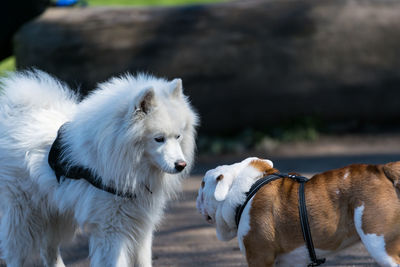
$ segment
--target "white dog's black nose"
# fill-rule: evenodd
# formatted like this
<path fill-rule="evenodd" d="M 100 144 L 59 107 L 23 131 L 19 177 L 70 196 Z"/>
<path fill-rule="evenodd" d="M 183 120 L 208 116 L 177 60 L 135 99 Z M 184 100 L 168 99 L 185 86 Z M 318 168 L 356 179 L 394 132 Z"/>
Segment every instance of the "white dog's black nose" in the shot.
<path fill-rule="evenodd" d="M 175 162 L 175 169 L 180 172 L 185 168 L 187 164 L 186 163 L 186 162 L 182 160 L 179 160 Z"/>

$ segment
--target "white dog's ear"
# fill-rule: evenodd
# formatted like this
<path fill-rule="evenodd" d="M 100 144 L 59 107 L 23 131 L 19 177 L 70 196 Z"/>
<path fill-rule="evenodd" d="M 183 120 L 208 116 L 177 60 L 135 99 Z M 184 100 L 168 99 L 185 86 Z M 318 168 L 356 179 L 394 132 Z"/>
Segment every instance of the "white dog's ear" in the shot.
<path fill-rule="evenodd" d="M 231 184 L 229 181 L 229 179 L 224 179 L 224 175 L 222 174 L 220 174 L 216 179 L 217 184 L 216 187 L 214 194 L 214 196 L 217 201 L 221 201 L 225 199 L 227 195 Z"/>
<path fill-rule="evenodd" d="M 171 95 L 174 97 L 180 97 L 183 93 L 182 80 L 178 78 L 171 81 Z"/>
<path fill-rule="evenodd" d="M 146 114 L 151 110 L 155 103 L 154 98 L 155 97 L 154 88 L 152 87 L 148 87 L 143 90 L 138 97 L 137 106 L 137 110 L 138 110 Z"/>

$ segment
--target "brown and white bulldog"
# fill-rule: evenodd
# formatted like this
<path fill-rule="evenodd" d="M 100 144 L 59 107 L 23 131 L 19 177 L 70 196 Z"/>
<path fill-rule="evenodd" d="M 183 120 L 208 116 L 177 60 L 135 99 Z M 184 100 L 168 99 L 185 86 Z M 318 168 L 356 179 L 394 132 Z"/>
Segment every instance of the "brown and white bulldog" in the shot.
<path fill-rule="evenodd" d="M 277 172 L 271 161 L 255 158 L 249 158 L 239 163 L 221 166 L 208 171 L 203 179 L 197 199 L 197 208 L 207 221 L 216 225 L 218 239 L 225 241 L 237 236 L 241 250 L 245 255 L 249 266 L 306 266 L 310 261 L 308 252 L 303 239 L 298 210 L 298 193 L 299 183 L 291 179 L 284 178 L 273 181 L 261 188 L 250 200 L 244 210 L 237 228 L 235 221 L 236 208 L 246 200 L 246 193 L 257 179 Z M 361 240 L 372 257 L 382 266 L 400 266 L 400 161 L 381 165 L 356 164 L 314 175 L 305 185 L 305 192 L 309 223 L 317 256 L 322 257 L 350 246 Z"/>

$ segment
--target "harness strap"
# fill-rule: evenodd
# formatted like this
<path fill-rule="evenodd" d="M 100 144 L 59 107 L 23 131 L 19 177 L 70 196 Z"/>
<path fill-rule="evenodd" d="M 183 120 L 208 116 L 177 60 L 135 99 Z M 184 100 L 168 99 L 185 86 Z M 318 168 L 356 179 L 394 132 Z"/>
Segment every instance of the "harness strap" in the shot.
<path fill-rule="evenodd" d="M 319 259 L 317 257 L 315 251 L 308 219 L 305 196 L 305 188 L 304 190 L 305 181 L 301 181 L 299 187 L 299 192 L 298 190 L 299 198 L 299 214 L 302 231 L 304 240 L 307 246 L 309 256 L 312 262 L 308 265 L 308 267 L 312 267 L 321 265 L 321 264 L 325 263 L 325 258 Z"/>
<path fill-rule="evenodd" d="M 237 227 L 239 227 L 239 224 L 242 213 L 247 204 L 250 200 L 258 191 L 261 188 L 268 183 L 281 178 L 281 177 L 275 174 L 273 174 L 262 178 L 258 180 L 254 183 L 250 189 L 246 194 L 247 196 L 245 202 L 241 205 L 237 207 L 236 212 L 235 219 Z"/>
<path fill-rule="evenodd" d="M 51 147 L 48 157 L 48 162 L 50 166 L 54 171 L 58 182 L 60 183 L 64 180 L 61 177 L 79 180 L 80 179 L 84 179 L 88 182 L 93 186 L 99 189 L 120 197 L 132 199 L 136 199 L 136 195 L 129 192 L 122 192 L 112 187 L 102 184 L 100 177 L 95 174 L 88 168 L 81 166 L 68 166 L 68 162 L 62 161 L 61 157 L 63 150 L 61 142 L 61 138 L 64 127 L 65 129 L 65 124 L 63 124 L 58 131 L 57 136 Z"/>
<path fill-rule="evenodd" d="M 258 180 L 254 183 L 250 189 L 246 194 L 246 198 L 245 202 L 241 205 L 237 207 L 235 219 L 238 228 L 241 216 L 245 207 L 250 200 L 257 192 L 261 188 L 268 183 L 281 178 L 289 178 L 294 180 L 300 184 L 298 192 L 299 196 L 299 207 L 298 205 L 301 226 L 304 240 L 306 244 L 311 262 L 308 267 L 318 266 L 325 263 L 325 258 L 319 260 L 316 256 L 309 225 L 305 197 L 305 192 L 304 185 L 309 179 L 305 177 L 296 175 L 276 173 L 275 174 L 269 175 Z"/>
<path fill-rule="evenodd" d="M 247 204 L 251 199 L 258 191 L 260 189 L 265 185 L 275 180 L 282 178 L 290 178 L 295 180 L 298 182 L 304 181 L 305 183 L 308 179 L 306 177 L 287 174 L 275 173 L 270 175 L 269 175 L 259 179 L 252 185 L 250 189 L 246 194 L 246 198 L 245 202 L 241 205 L 237 207 L 235 219 L 237 227 L 239 226 L 239 222 L 244 209 Z"/>

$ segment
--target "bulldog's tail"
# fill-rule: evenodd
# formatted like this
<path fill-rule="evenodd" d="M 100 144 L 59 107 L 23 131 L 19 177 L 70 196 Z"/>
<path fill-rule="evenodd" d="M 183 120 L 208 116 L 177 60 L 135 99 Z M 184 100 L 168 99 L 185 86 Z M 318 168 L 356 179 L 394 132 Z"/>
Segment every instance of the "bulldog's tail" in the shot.
<path fill-rule="evenodd" d="M 383 170 L 385 174 L 393 183 L 395 187 L 397 187 L 400 191 L 400 161 L 396 161 L 398 162 L 394 162 L 388 163 L 383 166 Z"/>

